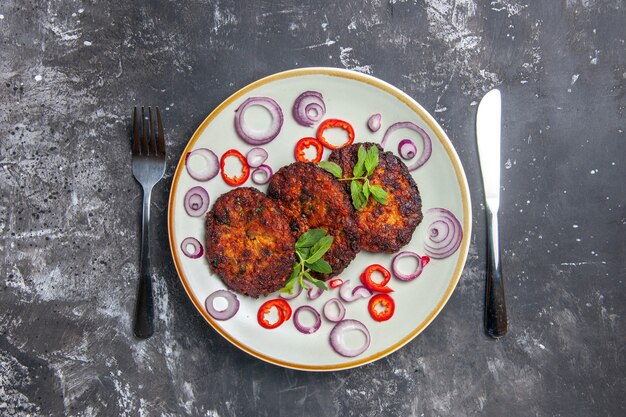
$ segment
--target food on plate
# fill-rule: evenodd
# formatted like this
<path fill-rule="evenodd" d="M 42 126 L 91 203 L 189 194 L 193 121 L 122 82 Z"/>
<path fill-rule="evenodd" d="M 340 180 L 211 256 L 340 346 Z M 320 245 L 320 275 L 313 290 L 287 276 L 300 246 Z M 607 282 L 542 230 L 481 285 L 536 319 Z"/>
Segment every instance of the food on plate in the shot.
<path fill-rule="evenodd" d="M 389 320 L 393 315 L 395 311 L 395 303 L 389 294 L 378 294 L 371 298 L 368 304 L 368 310 L 372 318 L 377 321 L 380 322 Z"/>
<path fill-rule="evenodd" d="M 387 285 L 391 278 L 391 273 L 385 268 L 379 264 L 372 264 L 366 268 L 364 272 L 360 276 L 361 281 L 365 287 L 372 291 L 376 292 L 387 293 L 393 292 L 393 289 L 387 286 Z M 382 281 L 377 281 L 377 278 L 374 278 L 374 274 L 378 274 L 382 277 Z"/>
<path fill-rule="evenodd" d="M 309 137 L 304 137 L 298 141 L 295 147 L 294 154 L 296 161 L 303 162 L 320 162 L 323 155 L 323 146 L 321 142 L 317 138 Z M 309 160 L 306 155 L 305 151 L 310 148 L 315 148 L 315 156 Z"/>
<path fill-rule="evenodd" d="M 370 182 L 370 178 L 378 166 L 379 162 L 379 151 L 377 147 L 373 146 L 366 149 L 364 145 L 360 144 L 357 150 L 357 160 L 351 171 L 347 173 L 348 177 L 344 177 L 344 170 L 337 163 L 330 161 L 323 161 L 318 164 L 319 167 L 329 172 L 341 182 L 350 181 L 349 186 L 350 193 L 354 208 L 361 211 L 367 204 L 371 197 L 379 204 L 386 205 L 388 194 L 381 186 Z"/>
<path fill-rule="evenodd" d="M 269 97 L 250 97 L 243 102 L 235 111 L 234 123 L 236 132 L 243 141 L 251 145 L 256 146 L 266 144 L 270 142 L 276 138 L 280 132 L 284 121 L 282 110 L 276 101 Z M 252 128 L 245 122 L 245 113 L 251 106 L 259 106 L 265 108 L 269 113 L 271 118 L 271 122 L 267 129 L 260 131 Z"/>
<path fill-rule="evenodd" d="M 270 166 L 266 165 L 267 164 L 262 164 L 253 171 L 251 175 L 252 180 L 255 184 L 259 185 L 263 185 L 269 182 L 273 174 L 273 171 Z"/>
<path fill-rule="evenodd" d="M 381 116 L 380 112 L 375 114 L 371 115 L 367 122 L 367 125 L 370 130 L 370 131 L 375 132 L 379 130 L 381 126 Z"/>
<path fill-rule="evenodd" d="M 256 297 L 269 294 L 283 287 L 292 270 L 295 261 L 294 248 L 295 241 L 287 219 L 278 207 L 277 202 L 254 188 L 237 188 L 222 195 L 217 199 L 207 216 L 206 225 L 206 254 L 211 270 L 220 276 L 226 285 L 232 289 L 245 295 Z"/>
<path fill-rule="evenodd" d="M 392 263 L 392 270 L 395 277 L 400 280 L 405 281 L 411 281 L 415 279 L 420 276 L 422 272 L 424 267 L 431 259 L 427 256 L 422 257 L 415 252 L 409 251 L 402 251 L 394 256 Z M 417 261 L 415 270 L 409 273 L 404 273 L 400 270 L 399 261 L 404 258 L 413 258 Z"/>
<path fill-rule="evenodd" d="M 331 266 L 333 276 L 339 274 L 355 257 L 359 250 L 360 234 L 353 215 L 354 211 L 350 200 L 343 190 L 341 185 L 327 172 L 319 168 L 313 163 L 296 162 L 278 170 L 273 176 L 269 184 L 268 195 L 277 201 L 281 209 L 289 220 L 289 225 L 294 239 L 299 237 L 308 230 L 318 228 L 326 230 L 328 235 L 333 236 L 334 240 L 331 247 L 323 257 Z M 332 275 L 313 272 L 315 277 L 325 280 Z"/>
<path fill-rule="evenodd" d="M 212 150 L 205 148 L 199 148 L 185 154 L 185 166 L 190 176 L 197 181 L 208 181 L 216 176 L 219 172 L 220 167 L 219 160 Z"/>
<path fill-rule="evenodd" d="M 316 332 L 320 327 L 322 323 L 320 313 L 314 308 L 308 305 L 303 305 L 298 308 L 294 313 L 293 323 L 296 329 L 300 332 L 306 334 L 311 334 Z M 304 312 L 306 312 L 313 317 L 314 321 L 312 325 L 306 325 L 300 317 Z"/>
<path fill-rule="evenodd" d="M 359 146 L 364 145 L 367 150 L 373 146 L 377 147 L 379 155 L 378 165 L 369 179 L 370 184 L 382 187 L 387 193 L 386 204 L 381 204 L 372 199 L 368 200 L 363 208 L 355 212 L 354 216 L 360 232 L 360 244 L 362 249 L 373 252 L 394 253 L 410 241 L 414 231 L 422 220 L 421 199 L 418 188 L 404 163 L 397 157 L 390 152 L 384 152 L 378 144 L 368 143 L 350 145 L 334 150 L 328 160 L 337 164 L 342 168 L 344 178 L 349 178 L 357 161 Z M 350 181 L 343 181 L 346 192 L 350 193 Z"/>
<path fill-rule="evenodd" d="M 305 91 L 297 97 L 292 110 L 293 116 L 297 123 L 303 126 L 311 127 L 322 119 L 326 113 L 326 109 L 322 94 L 314 91 Z"/>
<path fill-rule="evenodd" d="M 458 250 L 462 241 L 463 235 L 462 225 L 456 216 L 449 210 L 442 208 L 430 208 L 427 213 L 429 224 L 427 232 L 427 238 L 424 244 L 426 253 L 432 258 L 437 259 L 443 259 L 449 257 Z"/>
<path fill-rule="evenodd" d="M 232 149 L 225 152 L 222 156 L 220 160 L 220 167 L 222 176 L 225 182 L 233 187 L 242 185 L 246 182 L 250 175 L 250 167 L 247 162 L 247 160 L 237 149 Z M 226 160 L 229 158 L 235 158 L 240 162 L 241 166 L 241 175 L 230 176 L 225 170 Z"/>
<path fill-rule="evenodd" d="M 235 293 L 227 290 L 217 290 L 208 296 L 205 301 L 205 308 L 208 314 L 216 320 L 229 320 L 239 311 L 240 303 Z M 226 307 L 222 309 L 215 308 L 214 301 L 217 299 L 223 299 L 226 303 Z"/>
<path fill-rule="evenodd" d="M 290 318 L 292 314 L 291 306 L 283 299 L 272 299 L 263 303 L 259 309 L 257 315 L 257 322 L 263 327 L 267 329 L 273 329 L 278 327 Z M 274 321 L 269 320 L 267 316 L 275 308 L 278 318 Z"/>
<path fill-rule="evenodd" d="M 421 137 L 423 147 L 421 152 L 418 157 L 413 151 L 418 151 L 413 141 L 409 139 L 405 139 L 400 142 L 398 151 L 403 158 L 409 160 L 407 163 L 407 167 L 408 171 L 414 171 L 426 163 L 429 159 L 432 153 L 432 143 L 430 137 L 426 131 L 412 122 L 407 121 L 395 123 L 388 128 L 383 137 L 380 144 L 384 148 L 388 140 L 396 130 L 405 129 L 411 130 L 416 133 Z"/>
<path fill-rule="evenodd" d="M 319 126 L 317 132 L 317 139 L 326 147 L 332 150 L 335 149 L 352 144 L 355 138 L 355 132 L 352 126 L 348 122 L 338 119 L 325 119 Z M 328 141 L 324 135 L 326 130 L 333 128 L 338 128 L 344 130 L 347 136 L 347 138 L 345 142 L 339 145 L 336 145 Z"/>

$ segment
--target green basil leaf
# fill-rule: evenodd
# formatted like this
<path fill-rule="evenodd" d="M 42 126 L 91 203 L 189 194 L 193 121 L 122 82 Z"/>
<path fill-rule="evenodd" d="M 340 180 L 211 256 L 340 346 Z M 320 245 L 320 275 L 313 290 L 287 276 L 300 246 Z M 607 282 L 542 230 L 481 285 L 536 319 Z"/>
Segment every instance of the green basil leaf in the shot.
<path fill-rule="evenodd" d="M 332 244 L 334 239 L 332 236 L 323 236 L 311 249 L 311 253 L 305 261 L 309 263 L 314 263 L 324 255 L 328 251 Z"/>
<path fill-rule="evenodd" d="M 381 187 L 377 185 L 370 185 L 370 191 L 374 199 L 379 203 L 383 205 L 386 205 L 388 196 L 387 192 Z"/>
<path fill-rule="evenodd" d="M 305 270 L 304 272 L 304 276 L 312 283 L 317 287 L 323 290 L 327 290 L 328 289 L 326 285 L 323 281 L 317 279 L 312 276 L 311 276 L 309 272 Z"/>
<path fill-rule="evenodd" d="M 341 167 L 337 164 L 333 162 L 325 161 L 320 161 L 318 164 L 319 167 L 327 171 L 337 178 L 340 179 L 343 177 L 343 173 Z"/>
<path fill-rule="evenodd" d="M 352 179 L 351 184 L 351 196 L 353 204 L 356 210 L 360 210 L 364 207 L 367 202 L 363 195 L 362 186 L 360 182 Z"/>
<path fill-rule="evenodd" d="M 325 274 L 329 274 L 333 271 L 332 270 L 331 266 L 323 259 L 319 259 L 313 263 L 305 262 L 306 266 L 310 268 L 312 270 L 321 273 Z"/>
<path fill-rule="evenodd" d="M 367 176 L 372 175 L 379 162 L 379 154 L 378 149 L 375 145 L 371 145 L 368 149 L 364 164 L 367 171 Z"/>
<path fill-rule="evenodd" d="M 287 293 L 291 294 L 294 286 L 297 281 L 298 277 L 301 276 L 302 272 L 302 266 L 300 263 L 296 263 L 288 280 L 284 287 L 280 290 L 280 292 Z"/>
<path fill-rule="evenodd" d="M 294 246 L 298 249 L 303 248 L 309 248 L 319 241 L 322 237 L 326 235 L 327 231 L 324 229 L 311 229 L 301 235 Z"/>
<path fill-rule="evenodd" d="M 365 163 L 367 155 L 367 151 L 363 145 L 360 145 L 359 149 L 358 150 L 358 157 L 357 162 L 353 168 L 353 176 L 356 177 L 362 177 L 365 173 Z"/>
<path fill-rule="evenodd" d="M 368 181 L 367 181 L 363 183 L 362 188 L 362 193 L 366 201 L 368 199 L 370 194 L 369 183 Z"/>

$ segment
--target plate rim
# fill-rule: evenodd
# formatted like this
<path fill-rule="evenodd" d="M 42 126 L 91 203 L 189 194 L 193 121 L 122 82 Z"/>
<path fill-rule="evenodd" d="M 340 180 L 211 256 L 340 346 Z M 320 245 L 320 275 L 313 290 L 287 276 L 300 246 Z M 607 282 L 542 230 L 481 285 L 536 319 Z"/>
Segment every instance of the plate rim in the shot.
<path fill-rule="evenodd" d="M 287 368 L 305 371 L 330 371 L 350 369 L 376 361 L 398 350 L 419 335 L 437 316 L 449 300 L 459 281 L 467 259 L 471 235 L 472 219 L 471 199 L 467 179 L 459 157 L 448 136 L 431 114 L 427 111 L 414 99 L 398 88 L 376 77 L 351 70 L 328 67 L 307 67 L 283 71 L 266 76 L 250 83 L 233 93 L 219 104 L 201 123 L 188 141 L 180 157 L 175 171 L 173 175 L 168 202 L 168 234 L 170 250 L 178 276 L 188 296 L 198 311 L 211 326 L 215 330 L 229 342 L 245 352 L 268 363 Z M 204 309 L 203 303 L 194 296 L 188 283 L 177 255 L 173 224 L 174 195 L 177 189 L 179 176 L 184 171 L 184 157 L 191 149 L 209 123 L 231 103 L 248 92 L 271 82 L 306 75 L 324 75 L 350 79 L 368 84 L 385 91 L 401 101 L 421 117 L 435 134 L 446 151 L 454 169 L 460 190 L 463 209 L 463 238 L 460 247 L 460 254 L 450 283 L 434 308 L 418 326 L 406 336 L 387 348 L 372 355 L 356 360 L 334 365 L 305 365 L 281 360 L 259 352 L 232 337 L 213 320 Z"/>

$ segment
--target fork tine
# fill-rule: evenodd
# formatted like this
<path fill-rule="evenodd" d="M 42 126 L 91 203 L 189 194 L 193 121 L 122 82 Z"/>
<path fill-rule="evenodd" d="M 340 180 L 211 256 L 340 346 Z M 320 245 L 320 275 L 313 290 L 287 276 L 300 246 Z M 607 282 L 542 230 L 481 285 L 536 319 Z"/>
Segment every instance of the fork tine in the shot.
<path fill-rule="evenodd" d="M 142 148 L 141 153 L 145 155 L 147 155 L 149 152 L 147 134 L 148 136 L 148 128 L 145 116 L 144 108 L 143 106 L 141 111 L 142 117 Z"/>
<path fill-rule="evenodd" d="M 153 123 L 152 112 L 152 110 L 150 106 L 148 107 L 149 119 L 149 153 L 152 154 L 156 155 L 157 153 L 155 135 L 155 127 Z"/>
<path fill-rule="evenodd" d="M 163 128 L 161 116 L 160 111 L 158 107 L 156 107 L 157 124 L 158 128 L 157 141 L 157 153 L 161 155 L 165 155 L 166 151 L 165 150 L 165 145 Z"/>
<path fill-rule="evenodd" d="M 137 155 L 140 154 L 139 130 L 139 124 L 137 107 L 134 107 L 133 118 L 133 136 L 132 151 L 133 155 Z"/>

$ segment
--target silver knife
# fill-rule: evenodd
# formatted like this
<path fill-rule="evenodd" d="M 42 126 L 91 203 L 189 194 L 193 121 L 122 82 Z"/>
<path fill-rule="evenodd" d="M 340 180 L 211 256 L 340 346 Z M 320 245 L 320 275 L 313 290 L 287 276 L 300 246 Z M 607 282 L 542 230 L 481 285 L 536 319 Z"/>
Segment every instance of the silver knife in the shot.
<path fill-rule="evenodd" d="M 499 90 L 493 89 L 484 96 L 478 107 L 476 125 L 477 143 L 485 195 L 487 212 L 487 268 L 485 301 L 484 324 L 486 333 L 493 338 L 499 338 L 507 334 L 507 316 L 499 242 L 498 214 L 500 195 L 500 173 L 501 111 L 501 96 Z"/>

